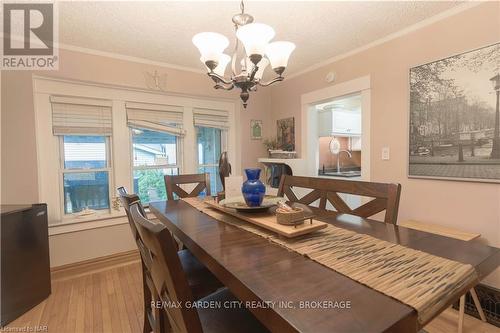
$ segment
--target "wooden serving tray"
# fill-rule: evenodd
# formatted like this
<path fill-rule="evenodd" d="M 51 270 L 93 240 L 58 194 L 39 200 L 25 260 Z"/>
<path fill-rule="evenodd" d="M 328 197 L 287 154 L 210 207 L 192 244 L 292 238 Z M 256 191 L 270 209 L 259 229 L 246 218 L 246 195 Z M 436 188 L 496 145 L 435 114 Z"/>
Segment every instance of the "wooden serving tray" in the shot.
<path fill-rule="evenodd" d="M 251 213 L 243 212 L 239 212 L 234 209 L 224 207 L 212 200 L 208 199 L 203 202 L 211 207 L 233 216 L 271 231 L 288 238 L 296 237 L 316 231 L 327 227 L 327 223 L 322 222 L 312 219 L 312 224 L 309 219 L 302 224 L 294 226 L 284 225 L 278 224 L 276 220 L 276 216 L 272 213 L 268 211 L 264 212 L 258 212 Z"/>

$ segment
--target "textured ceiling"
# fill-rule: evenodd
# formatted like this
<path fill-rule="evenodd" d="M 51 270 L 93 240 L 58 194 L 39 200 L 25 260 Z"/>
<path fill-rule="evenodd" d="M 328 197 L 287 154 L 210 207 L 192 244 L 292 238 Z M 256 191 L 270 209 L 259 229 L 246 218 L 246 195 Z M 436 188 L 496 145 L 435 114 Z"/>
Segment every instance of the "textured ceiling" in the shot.
<path fill-rule="evenodd" d="M 202 31 L 215 31 L 225 35 L 232 41 L 225 53 L 230 53 L 234 44 L 234 35 L 231 17 L 239 11 L 239 3 L 231 1 L 221 2 L 178 2 L 59 2 L 59 15 L 60 26 L 59 37 L 61 43 L 130 56 L 202 70 L 198 51 L 191 42 L 192 35 Z M 460 4 L 460 2 L 296 2 L 289 1 L 270 2 L 246 2 L 246 12 L 254 16 L 256 21 L 271 25 L 276 31 L 275 40 L 288 40 L 296 43 L 297 47 L 289 62 L 288 74 L 302 70 L 317 63 L 360 47 Z"/>

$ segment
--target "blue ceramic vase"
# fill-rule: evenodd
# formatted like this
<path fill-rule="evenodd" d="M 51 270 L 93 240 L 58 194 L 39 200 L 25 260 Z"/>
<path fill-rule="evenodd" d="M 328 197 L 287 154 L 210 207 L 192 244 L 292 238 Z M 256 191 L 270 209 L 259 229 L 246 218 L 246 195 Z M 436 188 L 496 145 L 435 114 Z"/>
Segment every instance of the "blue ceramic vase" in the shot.
<path fill-rule="evenodd" d="M 244 199 L 246 203 L 249 207 L 256 207 L 261 205 L 265 194 L 266 189 L 264 184 L 260 180 L 260 175 L 261 169 L 255 168 L 250 169 L 244 169 L 247 176 L 247 180 L 243 183 L 242 188 L 242 192 Z"/>

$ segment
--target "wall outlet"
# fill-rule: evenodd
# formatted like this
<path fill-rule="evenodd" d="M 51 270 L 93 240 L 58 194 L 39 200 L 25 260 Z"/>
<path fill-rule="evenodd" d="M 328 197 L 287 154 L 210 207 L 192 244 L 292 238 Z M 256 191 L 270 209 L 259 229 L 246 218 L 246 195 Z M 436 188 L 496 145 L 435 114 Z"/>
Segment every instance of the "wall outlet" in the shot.
<path fill-rule="evenodd" d="M 390 148 L 388 147 L 383 147 L 382 150 L 382 160 L 389 160 L 390 158 Z"/>

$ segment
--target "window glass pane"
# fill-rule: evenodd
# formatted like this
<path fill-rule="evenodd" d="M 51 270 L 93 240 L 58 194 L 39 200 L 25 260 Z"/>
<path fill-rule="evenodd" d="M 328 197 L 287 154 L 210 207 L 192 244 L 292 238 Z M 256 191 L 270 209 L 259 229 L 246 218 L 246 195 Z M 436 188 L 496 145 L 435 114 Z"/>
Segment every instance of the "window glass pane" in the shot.
<path fill-rule="evenodd" d="M 140 198 L 143 203 L 147 203 L 153 201 L 166 200 L 166 190 L 164 180 L 164 175 L 178 175 L 178 168 L 167 168 L 165 169 L 152 169 L 134 170 L 133 178 L 134 192 L 138 194 Z"/>
<path fill-rule="evenodd" d="M 177 137 L 167 133 L 142 129 L 138 129 L 132 128 L 133 158 L 134 166 L 147 166 L 177 164 L 177 151 L 176 147 L 177 141 Z"/>
<path fill-rule="evenodd" d="M 86 208 L 96 210 L 109 209 L 109 177 L 107 171 L 99 171 L 101 172 L 71 173 L 64 173 L 63 177 L 64 185 L 64 210 L 66 214 L 78 212 Z"/>
<path fill-rule="evenodd" d="M 106 159 L 106 138 L 103 136 L 88 136 L 72 135 L 63 137 L 64 153 L 64 169 L 85 169 L 106 168 L 107 164 Z"/>
<path fill-rule="evenodd" d="M 202 127 L 197 127 L 197 135 L 198 157 L 199 164 L 217 164 L 221 153 L 221 129 Z"/>
<path fill-rule="evenodd" d="M 219 169 L 217 166 L 213 166 L 209 167 L 205 166 L 205 167 L 198 167 L 199 173 L 209 173 L 210 175 L 211 195 L 215 196 L 218 192 L 222 191 L 222 185 L 220 179 L 219 173 Z"/>

